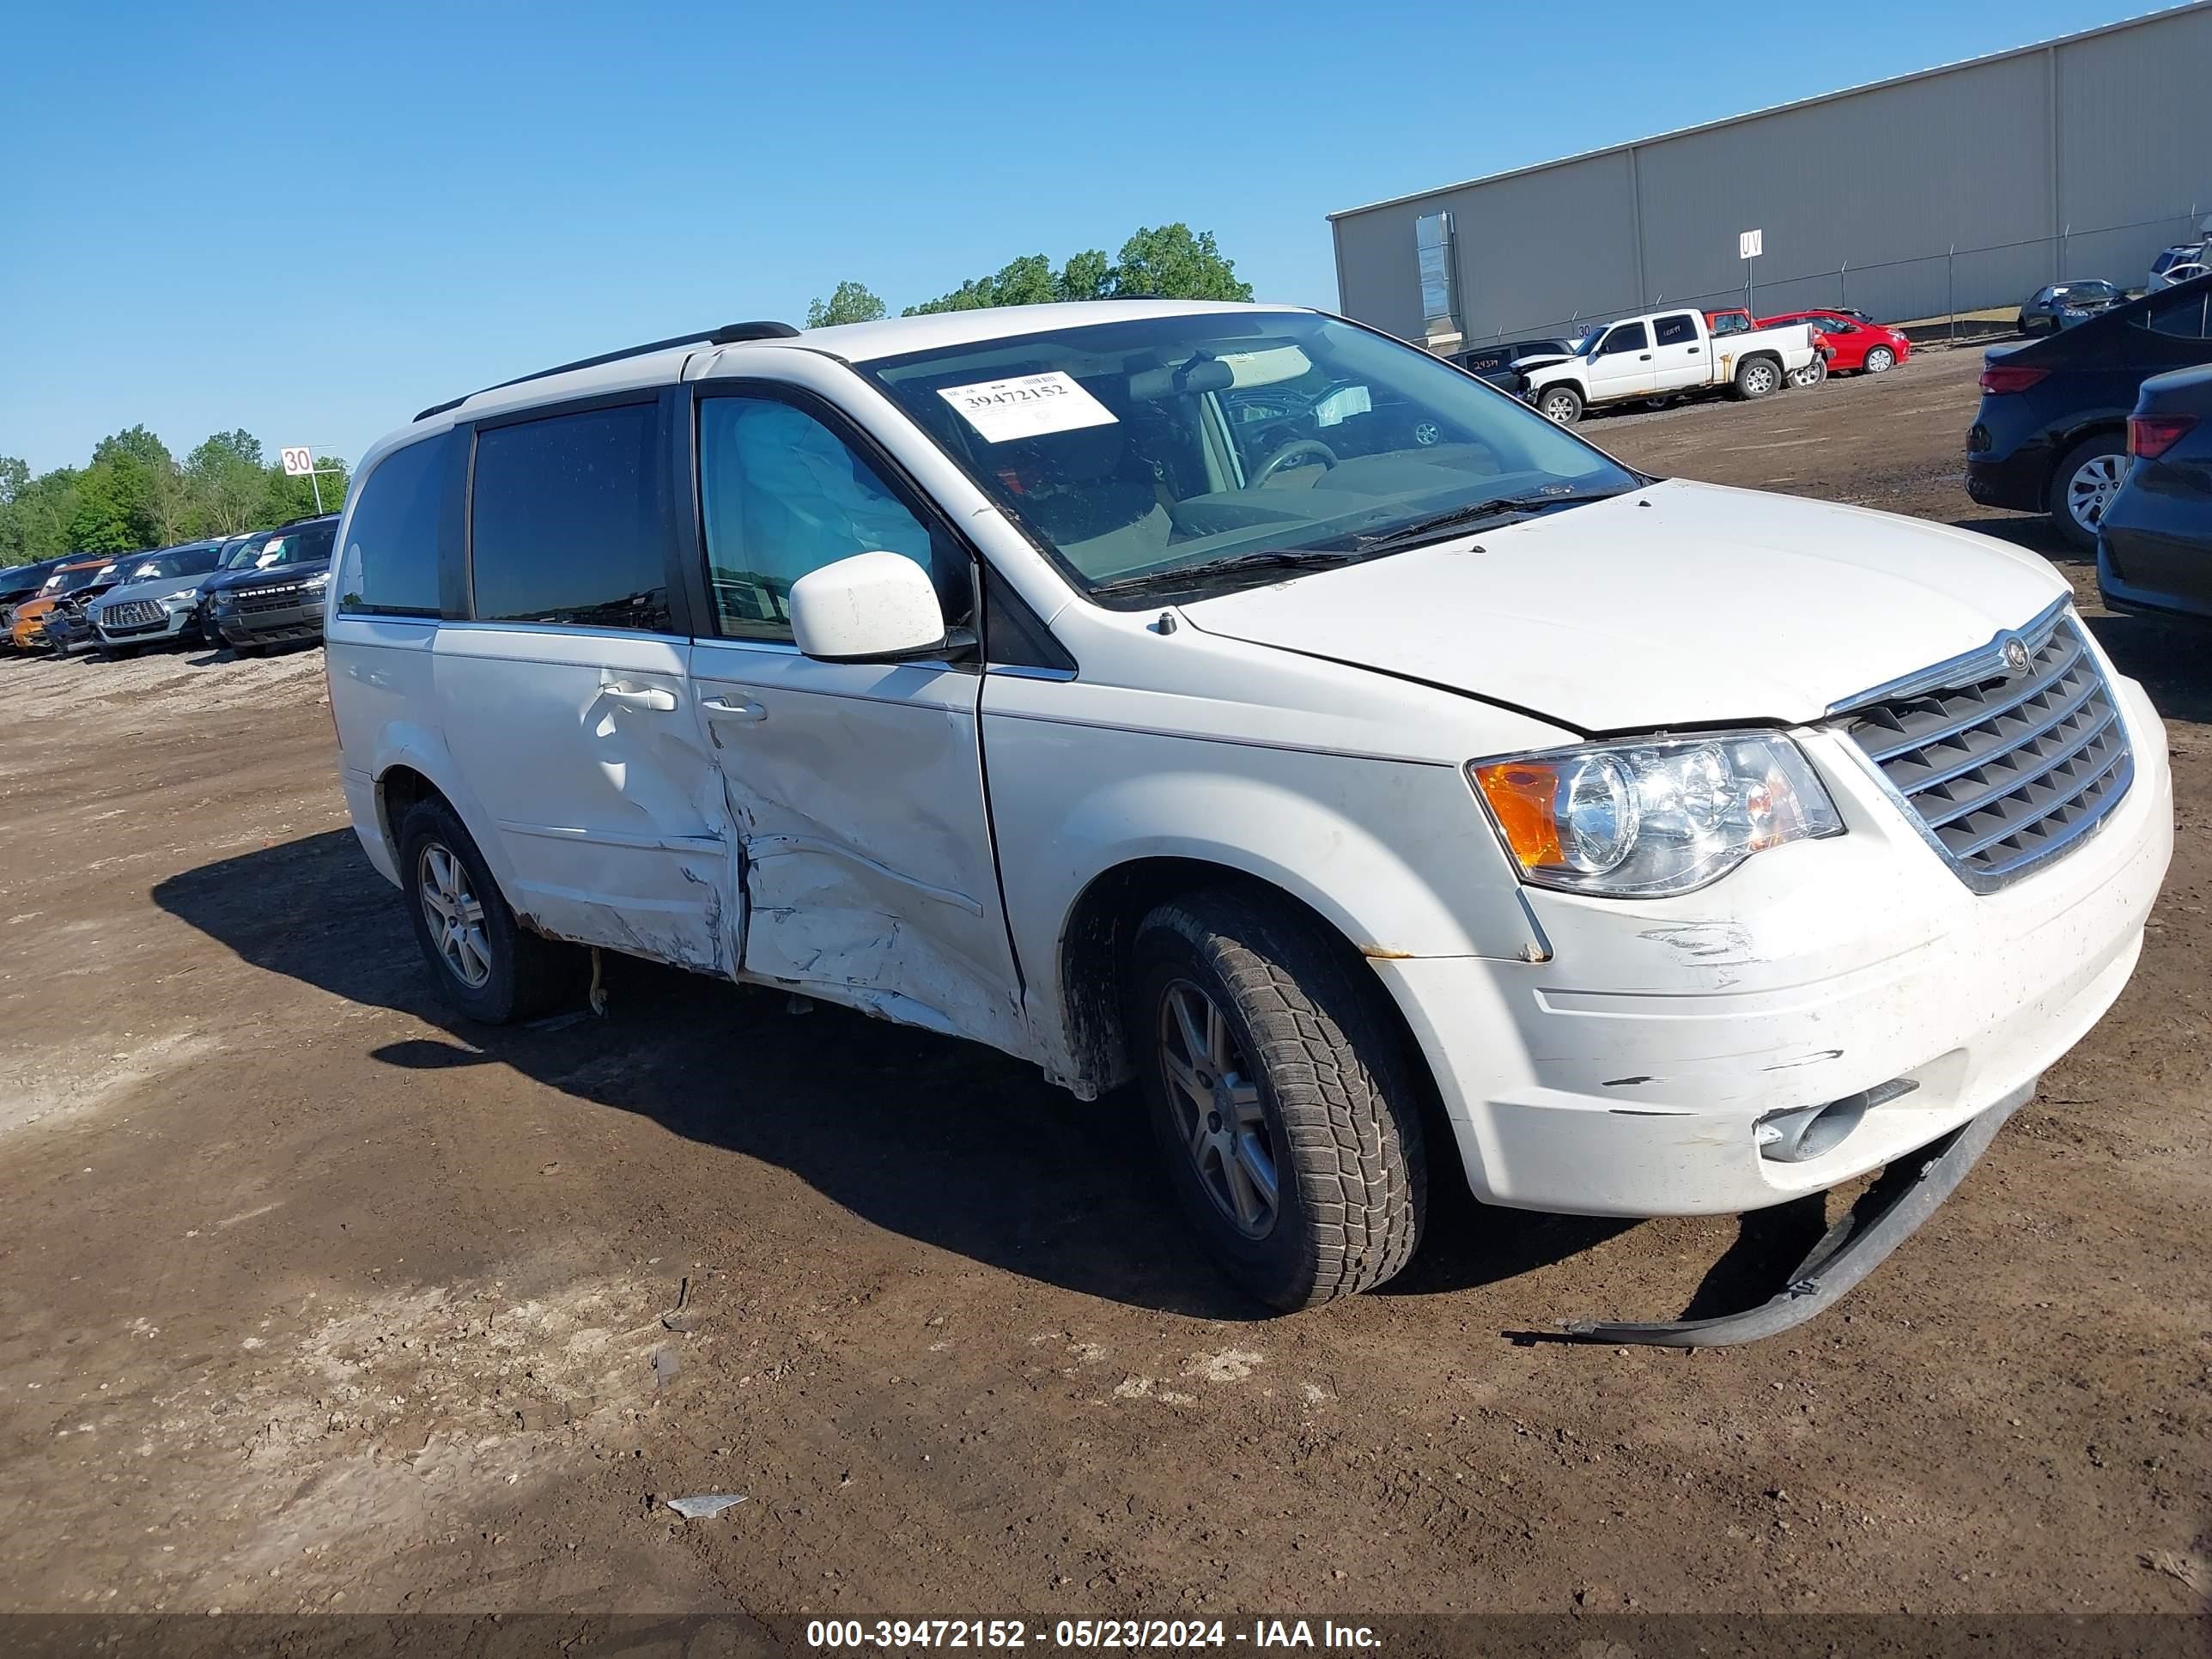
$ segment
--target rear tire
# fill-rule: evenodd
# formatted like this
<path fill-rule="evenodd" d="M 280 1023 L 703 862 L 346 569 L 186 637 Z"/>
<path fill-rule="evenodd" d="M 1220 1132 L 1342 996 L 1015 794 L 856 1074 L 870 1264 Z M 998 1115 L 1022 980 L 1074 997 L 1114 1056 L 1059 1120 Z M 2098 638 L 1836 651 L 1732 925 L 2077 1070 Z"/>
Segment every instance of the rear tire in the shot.
<path fill-rule="evenodd" d="M 416 802 L 404 816 L 399 833 L 399 867 L 416 937 L 441 991 L 465 1017 L 485 1024 L 503 1024 L 543 1014 L 574 992 L 580 978 L 581 949 L 522 929 L 500 891 L 478 848 L 447 802 L 434 798 Z"/>
<path fill-rule="evenodd" d="M 1753 400 L 1771 395 L 1781 387 L 1784 379 L 1778 362 L 1771 358 L 1761 356 L 1747 359 L 1737 367 L 1730 388 L 1731 396 L 1740 400 Z"/>
<path fill-rule="evenodd" d="M 1584 401 L 1580 393 L 1571 386 L 1562 384 L 1547 387 L 1537 395 L 1534 404 L 1539 412 L 1559 425 L 1571 426 L 1577 422 L 1584 411 Z"/>
<path fill-rule="evenodd" d="M 2055 530 L 2072 548 L 2083 551 L 2094 550 L 2102 519 L 2127 471 L 2125 441 L 2121 433 L 2106 432 L 2091 435 L 2073 447 L 2059 461 L 2049 485 L 2047 507 Z"/>
<path fill-rule="evenodd" d="M 1419 1242 L 1426 1202 L 1425 1152 L 1415 1079 L 1376 985 L 1336 937 L 1286 905 L 1225 887 L 1195 893 L 1152 910 L 1137 930 L 1127 1018 L 1133 1054 L 1170 1179 L 1188 1220 L 1223 1271 L 1253 1296 L 1282 1310 L 1310 1307 L 1382 1284 L 1407 1265 Z"/>
<path fill-rule="evenodd" d="M 1880 374 L 1887 373 L 1895 366 L 1895 355 L 1890 348 L 1879 346 L 1869 349 L 1863 365 L 1864 372 L 1870 374 Z"/>

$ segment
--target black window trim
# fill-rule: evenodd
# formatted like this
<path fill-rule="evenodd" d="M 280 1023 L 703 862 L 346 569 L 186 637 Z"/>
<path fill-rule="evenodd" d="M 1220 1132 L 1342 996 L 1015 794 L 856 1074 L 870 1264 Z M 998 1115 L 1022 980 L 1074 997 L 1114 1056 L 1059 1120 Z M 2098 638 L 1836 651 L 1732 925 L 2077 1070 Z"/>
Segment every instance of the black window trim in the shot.
<path fill-rule="evenodd" d="M 880 441 L 848 411 L 818 391 L 788 381 L 751 376 L 720 376 L 687 384 L 689 403 L 678 423 L 679 464 L 684 469 L 679 485 L 678 522 L 678 536 L 684 543 L 684 575 L 701 626 L 695 637 L 719 644 L 795 652 L 793 642 L 721 635 L 708 581 L 698 434 L 700 404 L 708 398 L 743 397 L 781 402 L 815 419 L 870 465 L 899 502 L 936 538 L 939 538 L 967 561 L 970 597 L 969 627 L 980 639 L 985 614 L 981 551 Z M 988 659 L 988 641 L 981 652 L 955 641 L 940 653 L 912 659 L 944 662 L 950 667 L 979 672 Z"/>
<path fill-rule="evenodd" d="M 484 626 L 683 641 L 692 636 L 691 617 L 684 589 L 678 586 L 676 513 L 664 471 L 655 492 L 656 538 L 659 544 L 671 621 L 666 630 L 617 628 L 599 623 L 551 623 L 483 617 L 477 615 L 474 561 L 474 500 L 477 440 L 483 433 L 604 409 L 649 404 L 656 406 L 654 444 L 663 457 L 672 448 L 670 421 L 680 387 L 664 385 L 627 388 L 495 411 L 455 424 L 454 434 L 465 434 L 459 447 L 464 462 L 459 507 L 458 615 L 450 620 Z"/>

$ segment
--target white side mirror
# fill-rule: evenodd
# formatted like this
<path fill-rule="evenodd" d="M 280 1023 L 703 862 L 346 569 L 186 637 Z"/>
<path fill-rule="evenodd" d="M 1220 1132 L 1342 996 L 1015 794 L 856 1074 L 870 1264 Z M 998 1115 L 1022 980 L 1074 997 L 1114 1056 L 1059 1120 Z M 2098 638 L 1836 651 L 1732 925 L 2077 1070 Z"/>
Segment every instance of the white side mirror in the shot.
<path fill-rule="evenodd" d="M 789 608 L 797 648 L 810 658 L 833 662 L 894 660 L 939 650 L 945 641 L 945 623 L 929 574 L 913 558 L 887 550 L 858 554 L 812 570 L 794 581 L 789 593 Z"/>

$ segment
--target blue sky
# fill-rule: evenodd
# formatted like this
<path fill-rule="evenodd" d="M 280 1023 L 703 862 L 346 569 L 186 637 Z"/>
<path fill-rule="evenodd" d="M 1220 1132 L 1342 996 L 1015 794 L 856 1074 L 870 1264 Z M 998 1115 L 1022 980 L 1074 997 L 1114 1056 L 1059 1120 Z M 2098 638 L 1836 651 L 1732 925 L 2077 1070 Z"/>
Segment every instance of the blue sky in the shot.
<path fill-rule="evenodd" d="M 1264 301 L 1334 303 L 1327 211 L 2039 40 L 2153 9 L 2029 0 L 1763 3 L 1705 15 L 1606 0 L 1565 7 L 1153 3 L 660 5 L 223 6 L 15 3 L 0 11 L 0 450 L 43 469 L 82 460 L 100 435 L 143 421 L 181 453 L 211 431 L 244 426 L 270 447 L 310 442 L 349 458 L 423 405 L 560 360 L 745 317 L 791 319 L 847 276 L 868 283 L 896 310 L 1027 252 L 1115 248 L 1133 227 L 1181 219 L 1212 231 Z M 1498 74 L 1506 58 L 1557 57 L 1572 72 Z"/>

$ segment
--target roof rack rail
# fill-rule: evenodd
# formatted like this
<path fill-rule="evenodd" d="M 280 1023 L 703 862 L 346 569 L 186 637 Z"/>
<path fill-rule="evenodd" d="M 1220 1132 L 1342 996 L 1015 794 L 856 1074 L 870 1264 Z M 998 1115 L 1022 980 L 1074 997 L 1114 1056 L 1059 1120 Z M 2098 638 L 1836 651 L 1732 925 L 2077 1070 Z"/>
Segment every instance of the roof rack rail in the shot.
<path fill-rule="evenodd" d="M 787 323 L 769 319 L 728 324 L 716 329 L 658 340 L 555 366 L 482 388 L 478 392 L 494 391 L 562 374 L 592 368 L 680 346 L 697 344 L 729 344 L 752 341 L 796 337 L 800 331 Z M 424 409 L 413 418 L 417 422 L 449 410 L 480 392 L 471 392 Z"/>

